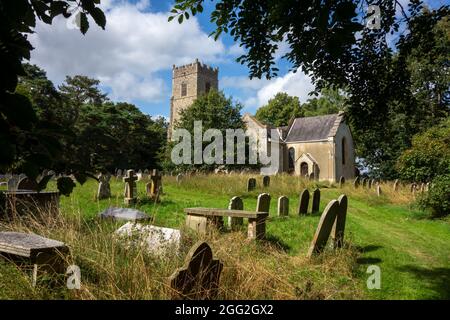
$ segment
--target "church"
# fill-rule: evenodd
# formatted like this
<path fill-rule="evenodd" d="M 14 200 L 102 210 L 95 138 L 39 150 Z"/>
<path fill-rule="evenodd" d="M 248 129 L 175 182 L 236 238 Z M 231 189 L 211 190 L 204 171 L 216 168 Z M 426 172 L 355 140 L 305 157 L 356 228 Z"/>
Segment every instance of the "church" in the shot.
<path fill-rule="evenodd" d="M 261 144 L 270 151 L 272 140 L 276 141 L 280 159 L 276 173 L 288 173 L 316 180 L 325 180 L 335 182 L 343 177 L 347 180 L 355 177 L 355 153 L 353 139 L 350 129 L 345 120 L 345 114 L 341 112 L 336 114 L 291 119 L 288 125 L 275 128 L 262 123 L 248 113 L 242 116 L 250 135 L 257 130 L 267 130 L 267 140 Z M 218 68 L 213 68 L 203 64 L 197 60 L 193 63 L 182 66 L 173 66 L 172 79 L 172 95 L 170 103 L 170 115 L 169 140 L 174 121 L 178 121 L 180 111 L 190 106 L 196 98 L 212 89 L 218 90 Z M 273 132 L 273 128 L 278 135 L 277 139 L 272 139 L 269 132 Z"/>

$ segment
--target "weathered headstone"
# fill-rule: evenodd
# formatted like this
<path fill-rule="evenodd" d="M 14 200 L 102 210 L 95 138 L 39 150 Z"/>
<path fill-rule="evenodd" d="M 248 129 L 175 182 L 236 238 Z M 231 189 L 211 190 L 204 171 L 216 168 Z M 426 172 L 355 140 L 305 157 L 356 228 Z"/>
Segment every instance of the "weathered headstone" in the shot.
<path fill-rule="evenodd" d="M 218 260 L 213 259 L 213 254 L 209 245 L 205 242 L 197 242 L 190 250 L 186 257 L 184 266 L 175 271 L 170 278 L 170 285 L 173 290 L 173 299 L 193 299 L 197 300 L 202 299 L 212 299 L 217 296 L 219 287 L 220 275 L 224 265 Z"/>
<path fill-rule="evenodd" d="M 180 248 L 181 238 L 180 230 L 169 228 L 159 227 L 151 225 L 143 225 L 133 222 L 128 222 L 117 230 L 115 233 L 120 236 L 126 237 L 130 245 L 144 246 L 148 252 L 158 255 L 168 255 L 173 256 L 174 254 L 178 254 Z"/>
<path fill-rule="evenodd" d="M 120 169 L 118 169 L 116 173 L 116 178 L 118 179 L 122 179 L 122 170 Z"/>
<path fill-rule="evenodd" d="M 8 189 L 8 191 L 13 191 L 17 190 L 19 180 L 17 176 L 12 176 L 12 177 L 8 179 L 7 183 Z"/>
<path fill-rule="evenodd" d="M 264 176 L 263 179 L 263 186 L 265 187 L 269 187 L 270 185 L 270 176 Z"/>
<path fill-rule="evenodd" d="M 425 190 L 425 183 L 421 183 L 420 190 L 420 191 L 422 194 Z"/>
<path fill-rule="evenodd" d="M 342 175 L 339 180 L 339 188 L 342 188 L 345 183 L 345 179 Z"/>
<path fill-rule="evenodd" d="M 378 197 L 381 196 L 382 192 L 380 184 L 379 186 L 378 184 L 376 189 L 377 191 L 377 195 Z"/>
<path fill-rule="evenodd" d="M 309 201 L 310 195 L 308 190 L 306 189 L 305 189 L 301 192 L 299 200 L 299 206 L 298 211 L 299 215 L 306 214 L 307 214 L 308 207 L 309 205 Z"/>
<path fill-rule="evenodd" d="M 415 194 L 415 193 L 417 189 L 417 185 L 416 183 L 412 183 L 411 186 L 410 190 L 411 192 L 411 193 Z"/>
<path fill-rule="evenodd" d="M 125 193 L 124 201 L 126 205 L 130 205 L 135 203 L 137 195 L 136 190 L 137 187 L 136 184 L 137 177 L 134 174 L 134 170 L 127 170 L 127 176 L 122 179 L 125 183 Z"/>
<path fill-rule="evenodd" d="M 181 175 L 183 174 L 178 174 L 176 177 L 176 181 L 177 183 L 181 182 L 183 176 Z"/>
<path fill-rule="evenodd" d="M 247 190 L 248 192 L 254 190 L 256 187 L 256 179 L 254 178 L 249 178 L 247 182 Z"/>
<path fill-rule="evenodd" d="M 105 210 L 98 215 L 102 219 L 122 220 L 129 221 L 146 221 L 151 219 L 151 217 L 145 213 L 134 209 L 124 208 L 118 208 L 110 207 Z"/>
<path fill-rule="evenodd" d="M 430 187 L 430 182 L 427 182 L 425 186 L 425 191 L 428 192 Z"/>
<path fill-rule="evenodd" d="M 365 188 L 367 184 L 367 178 L 364 177 L 364 179 L 363 177 L 361 183 L 363 188 Z"/>
<path fill-rule="evenodd" d="M 241 198 L 237 196 L 235 196 L 230 200 L 228 208 L 230 210 L 243 210 L 244 208 L 243 202 Z M 238 230 L 243 224 L 243 218 L 239 217 L 228 217 L 228 223 L 231 230 Z"/>
<path fill-rule="evenodd" d="M 315 175 L 313 171 L 310 175 L 309 173 L 309 180 L 311 181 L 315 180 Z"/>
<path fill-rule="evenodd" d="M 43 270 L 58 273 L 64 273 L 66 269 L 65 257 L 68 255 L 69 251 L 68 247 L 62 242 L 42 237 L 34 234 L 30 234 L 15 232 L 0 232 L 0 256 L 5 256 L 9 261 L 21 260 L 18 258 L 24 258 L 28 259 L 28 262 L 33 265 L 33 270 L 32 283 L 35 287 L 39 271 Z"/>
<path fill-rule="evenodd" d="M 269 212 L 270 208 L 270 202 L 271 198 L 269 194 L 265 193 L 262 193 L 261 195 L 260 193 L 257 199 L 257 204 L 256 211 L 259 212 Z"/>
<path fill-rule="evenodd" d="M 333 248 L 339 248 L 343 246 L 346 218 L 348 203 L 348 199 L 346 195 L 342 195 L 338 198 L 339 208 L 333 227 L 331 234 L 333 241 Z"/>
<path fill-rule="evenodd" d="M 97 195 L 97 199 L 101 200 L 102 199 L 110 198 L 111 196 L 110 183 L 111 175 L 107 174 L 101 174 L 98 176 L 99 182 L 99 183 Z"/>
<path fill-rule="evenodd" d="M 321 216 L 318 226 L 315 233 L 307 255 L 309 257 L 313 256 L 313 255 L 321 252 L 325 246 L 329 237 L 334 224 L 336 219 L 336 217 L 339 212 L 339 204 L 338 200 L 333 200 L 329 202 Z"/>
<path fill-rule="evenodd" d="M 162 191 L 162 178 L 157 169 L 154 169 L 150 177 L 151 181 L 150 186 L 150 190 L 147 190 L 147 196 L 156 201 L 159 201 L 160 192 Z"/>
<path fill-rule="evenodd" d="M 355 189 L 359 187 L 360 182 L 359 177 L 356 177 L 353 183 L 353 186 Z"/>
<path fill-rule="evenodd" d="M 319 212 L 320 204 L 320 190 L 318 188 L 313 191 L 312 209 L 311 212 L 314 213 Z"/>
<path fill-rule="evenodd" d="M 398 185 L 399 181 L 397 178 L 394 182 L 393 189 L 394 191 L 398 191 Z"/>
<path fill-rule="evenodd" d="M 38 189 L 38 184 L 33 180 L 25 176 L 26 177 L 21 178 L 18 183 L 17 186 L 17 190 L 26 190 L 37 191 Z"/>
<path fill-rule="evenodd" d="M 289 199 L 285 196 L 280 196 L 278 199 L 278 216 L 288 216 L 289 214 Z"/>

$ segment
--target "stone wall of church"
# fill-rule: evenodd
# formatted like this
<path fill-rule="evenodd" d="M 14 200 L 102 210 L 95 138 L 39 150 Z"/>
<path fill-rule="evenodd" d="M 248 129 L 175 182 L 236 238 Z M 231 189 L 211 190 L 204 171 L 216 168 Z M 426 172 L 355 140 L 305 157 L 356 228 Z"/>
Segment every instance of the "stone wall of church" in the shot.
<path fill-rule="evenodd" d="M 300 176 L 301 172 L 301 164 L 300 157 L 304 154 L 308 153 L 314 158 L 317 163 L 320 170 L 316 179 L 323 180 L 334 180 L 333 152 L 332 154 L 333 146 L 333 141 L 318 141 L 316 142 L 288 143 L 286 145 L 286 154 L 284 164 L 285 171 L 287 171 L 289 162 L 288 158 L 289 150 L 292 147 L 295 151 L 295 174 Z M 309 173 L 313 172 L 310 166 L 308 169 Z"/>
<path fill-rule="evenodd" d="M 335 150 L 336 164 L 336 176 L 335 181 L 338 181 L 342 175 L 346 180 L 351 179 L 355 177 L 355 154 L 354 145 L 350 129 L 347 124 L 341 123 L 334 138 L 336 146 Z M 343 147 L 343 143 L 346 145 Z"/>

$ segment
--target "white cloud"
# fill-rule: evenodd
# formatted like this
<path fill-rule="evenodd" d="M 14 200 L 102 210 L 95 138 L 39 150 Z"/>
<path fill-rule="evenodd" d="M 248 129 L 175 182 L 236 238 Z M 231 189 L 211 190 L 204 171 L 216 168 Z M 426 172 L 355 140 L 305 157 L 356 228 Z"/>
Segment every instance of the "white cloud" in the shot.
<path fill-rule="evenodd" d="M 246 97 L 244 100 L 245 112 L 253 112 L 258 108 L 264 105 L 279 92 L 285 92 L 290 95 L 299 97 L 300 101 L 303 103 L 310 98 L 309 93 L 315 89 L 310 77 L 306 75 L 299 69 L 296 73 L 290 72 L 283 76 L 274 78 L 270 80 L 262 79 L 250 79 L 244 76 L 230 77 L 223 77 L 221 80 L 221 86 L 231 88 L 239 89 Z"/>
<path fill-rule="evenodd" d="M 150 5 L 149 0 L 140 0 L 135 4 L 111 0 L 101 3 L 107 18 L 106 30 L 102 30 L 90 18 L 90 28 L 84 37 L 79 30 L 67 28 L 67 20 L 60 17 L 55 19 L 51 26 L 41 23 L 37 23 L 36 32 L 30 38 L 34 48 L 31 61 L 45 69 L 50 79 L 57 83 L 61 83 L 67 75 L 81 74 L 100 79 L 104 85 L 110 88 L 112 99 L 141 99 L 157 101 L 163 98 L 168 89 L 164 87 L 164 82 L 156 72 L 163 70 L 170 70 L 173 63 L 178 65 L 191 62 L 197 57 L 202 61 L 209 63 L 217 61 L 225 50 L 222 42 L 211 39 L 201 28 L 195 16 L 180 25 L 176 21 L 168 22 L 169 13 L 160 13 L 144 12 Z"/>

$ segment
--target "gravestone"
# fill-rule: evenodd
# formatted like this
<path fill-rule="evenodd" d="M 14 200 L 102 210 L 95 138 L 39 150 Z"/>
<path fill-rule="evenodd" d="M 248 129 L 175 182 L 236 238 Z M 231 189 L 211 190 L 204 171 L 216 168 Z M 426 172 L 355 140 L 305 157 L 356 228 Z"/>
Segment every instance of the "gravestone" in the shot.
<path fill-rule="evenodd" d="M 394 191 L 398 191 L 398 184 L 399 180 L 397 178 L 394 182 L 393 189 Z"/>
<path fill-rule="evenodd" d="M 345 179 L 342 175 L 339 180 L 339 188 L 342 188 L 345 183 Z"/>
<path fill-rule="evenodd" d="M 339 248 L 343 246 L 346 218 L 348 203 L 348 199 L 346 195 L 341 195 L 338 199 L 339 206 L 339 210 L 336 217 L 331 234 L 333 241 L 333 248 Z"/>
<path fill-rule="evenodd" d="M 144 247 L 146 251 L 152 254 L 166 256 L 171 256 L 179 254 L 181 239 L 181 235 L 180 230 L 169 228 L 153 226 L 154 225 L 143 225 L 133 222 L 128 222 L 117 230 L 115 233 L 125 240 L 129 245 L 134 246 Z"/>
<path fill-rule="evenodd" d="M 151 217 L 145 213 L 137 210 L 136 209 L 122 208 L 118 208 L 110 207 L 100 213 L 99 216 L 102 219 L 120 220 L 131 221 L 147 221 L 151 219 Z"/>
<path fill-rule="evenodd" d="M 420 191 L 422 194 L 425 190 L 425 183 L 421 183 L 420 190 Z"/>
<path fill-rule="evenodd" d="M 0 203 L 0 220 L 4 217 L 8 219 L 14 219 L 15 217 L 28 216 L 32 216 L 39 219 L 43 218 L 47 218 L 50 216 L 55 216 L 59 214 L 59 192 L 55 191 L 41 191 L 39 192 L 31 190 L 16 190 L 14 191 L 4 191 L 3 190 L 1 200 L 4 203 Z"/>
<path fill-rule="evenodd" d="M 356 177 L 353 183 L 353 186 L 355 189 L 359 187 L 360 182 L 359 177 Z"/>
<path fill-rule="evenodd" d="M 248 192 L 254 190 L 256 187 L 256 179 L 254 178 L 249 178 L 247 184 L 247 190 Z"/>
<path fill-rule="evenodd" d="M 364 179 L 363 177 L 361 183 L 363 188 L 365 188 L 367 183 L 367 178 L 364 177 Z"/>
<path fill-rule="evenodd" d="M 262 193 L 261 195 L 260 193 L 257 199 L 257 204 L 256 211 L 259 212 L 267 212 L 268 214 L 270 207 L 270 202 L 271 198 L 269 194 L 265 193 Z"/>
<path fill-rule="evenodd" d="M 17 186 L 17 190 L 26 190 L 37 191 L 38 189 L 38 185 L 35 180 L 30 179 L 25 176 L 26 177 L 21 178 L 18 183 Z"/>
<path fill-rule="evenodd" d="M 170 278 L 170 286 L 173 291 L 173 299 L 193 299 L 197 300 L 204 299 L 212 299 L 216 297 L 218 293 L 220 277 L 223 268 L 223 264 L 218 260 L 213 259 L 213 254 L 209 245 L 205 242 L 198 242 L 191 248 L 186 257 L 184 266 L 175 271 Z"/>
<path fill-rule="evenodd" d="M 122 179 L 122 170 L 120 169 L 118 169 L 116 174 L 116 178 L 118 179 Z"/>
<path fill-rule="evenodd" d="M 176 177 L 176 181 L 177 183 L 181 182 L 183 176 L 181 175 L 183 174 L 178 174 Z"/>
<path fill-rule="evenodd" d="M 427 182 L 425 186 L 425 191 L 428 192 L 430 187 L 430 182 Z"/>
<path fill-rule="evenodd" d="M 30 234 L 15 232 L 0 232 L 0 255 L 6 258 L 10 261 L 16 261 L 23 264 L 23 259 L 26 259 L 29 264 L 33 265 L 32 283 L 35 287 L 38 275 L 42 271 L 47 271 L 55 273 L 63 273 L 66 271 L 65 258 L 69 253 L 68 247 L 62 242 L 42 237 L 34 234 Z"/>
<path fill-rule="evenodd" d="M 19 180 L 17 176 L 12 176 L 12 177 L 8 179 L 7 183 L 8 189 L 8 191 L 13 191 L 17 190 Z"/>
<path fill-rule="evenodd" d="M 300 214 L 298 215 L 307 214 L 308 207 L 309 205 L 309 201 L 310 195 L 308 190 L 306 189 L 305 189 L 301 192 L 300 196 L 298 212 Z"/>
<path fill-rule="evenodd" d="M 244 207 L 243 202 L 241 198 L 237 196 L 234 196 L 230 201 L 228 207 L 229 210 L 244 210 Z M 240 228 L 243 224 L 243 218 L 241 217 L 228 217 L 228 224 L 231 229 L 231 230 L 235 231 L 240 229 Z"/>
<path fill-rule="evenodd" d="M 410 190 L 411 192 L 411 193 L 415 194 L 415 193 L 417 189 L 417 185 L 416 183 L 412 183 L 411 186 Z"/>
<path fill-rule="evenodd" d="M 312 211 L 310 212 L 314 213 L 319 212 L 320 208 L 320 191 L 317 187 L 313 192 L 312 209 Z"/>
<path fill-rule="evenodd" d="M 285 196 L 280 196 L 278 199 L 278 216 L 288 216 L 289 214 L 289 199 Z"/>
<path fill-rule="evenodd" d="M 270 176 L 264 176 L 263 179 L 263 186 L 265 187 L 269 187 L 270 185 Z"/>
<path fill-rule="evenodd" d="M 136 190 L 137 189 L 136 182 L 137 178 L 134 174 L 134 170 L 127 170 L 127 176 L 122 179 L 125 183 L 125 192 L 124 203 L 127 205 L 131 205 L 135 203 L 136 203 L 136 199 L 137 195 Z"/>
<path fill-rule="evenodd" d="M 156 201 L 159 201 L 159 196 L 162 189 L 162 178 L 157 169 L 154 169 L 150 177 L 151 181 L 150 184 L 150 188 L 147 192 L 147 196 Z"/>
<path fill-rule="evenodd" d="M 379 186 L 378 184 L 376 189 L 377 191 L 377 195 L 378 197 L 381 196 L 382 192 L 380 184 Z"/>
<path fill-rule="evenodd" d="M 309 173 L 309 180 L 311 181 L 315 180 L 315 175 L 313 171 L 310 175 Z"/>
<path fill-rule="evenodd" d="M 97 195 L 97 199 L 99 200 L 109 198 L 111 197 L 110 183 L 111 175 L 107 174 L 101 174 L 98 176 L 99 182 L 99 183 Z"/>

